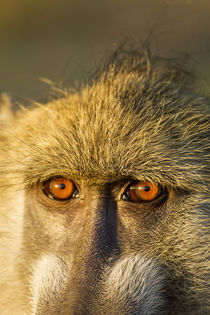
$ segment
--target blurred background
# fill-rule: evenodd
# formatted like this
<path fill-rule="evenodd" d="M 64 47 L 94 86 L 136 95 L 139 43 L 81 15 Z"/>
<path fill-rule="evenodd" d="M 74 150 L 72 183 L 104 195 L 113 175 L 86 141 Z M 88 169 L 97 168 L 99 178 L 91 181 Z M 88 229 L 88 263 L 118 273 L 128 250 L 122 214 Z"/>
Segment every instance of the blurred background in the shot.
<path fill-rule="evenodd" d="M 0 0 L 0 92 L 7 92 L 17 101 L 25 104 L 29 103 L 31 99 L 46 102 L 49 92 L 48 85 L 40 81 L 41 77 L 47 78 L 65 87 L 76 86 L 88 77 L 89 73 L 97 68 L 100 64 L 117 46 L 121 42 L 127 38 L 131 37 L 137 40 L 144 41 L 149 38 L 155 48 L 156 53 L 166 56 L 177 56 L 181 54 L 188 56 L 194 65 L 202 86 L 209 91 L 210 87 L 210 0 L 100 0 Z"/>

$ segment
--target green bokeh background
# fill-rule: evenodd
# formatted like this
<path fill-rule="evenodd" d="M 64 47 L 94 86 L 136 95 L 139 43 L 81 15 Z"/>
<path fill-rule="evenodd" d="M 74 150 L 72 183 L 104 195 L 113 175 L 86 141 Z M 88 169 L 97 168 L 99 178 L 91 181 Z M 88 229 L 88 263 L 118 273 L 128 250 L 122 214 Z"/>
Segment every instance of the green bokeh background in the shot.
<path fill-rule="evenodd" d="M 171 1 L 159 0 L 54 0 L 0 0 L 0 92 L 7 92 L 17 101 L 25 104 L 29 103 L 31 99 L 45 102 L 49 93 L 49 87 L 38 79 L 42 77 L 48 78 L 66 87 L 74 86 L 85 80 L 89 72 L 94 70 L 115 47 L 125 38 L 132 37 L 144 40 L 151 34 L 152 43 L 158 53 L 168 56 L 183 54 L 191 55 L 191 61 L 195 66 L 200 79 L 200 86 L 209 92 L 210 80 L 210 0 L 177 0 Z"/>

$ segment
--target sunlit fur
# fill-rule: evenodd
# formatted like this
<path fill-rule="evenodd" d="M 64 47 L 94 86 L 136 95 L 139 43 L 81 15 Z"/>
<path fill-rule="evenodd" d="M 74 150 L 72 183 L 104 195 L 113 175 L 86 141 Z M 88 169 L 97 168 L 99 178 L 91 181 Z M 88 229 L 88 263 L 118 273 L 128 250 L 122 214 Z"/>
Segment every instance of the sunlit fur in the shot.
<path fill-rule="evenodd" d="M 11 106 L 5 95 L 2 102 L 0 133 L 0 315 L 35 314 L 139 314 L 143 315 L 162 314 L 206 314 L 210 312 L 208 294 L 208 246 L 209 166 L 208 151 L 209 101 L 204 97 L 197 96 L 190 88 L 188 74 L 181 70 L 178 63 L 139 52 L 121 53 L 98 73 L 95 80 L 75 93 L 63 92 L 63 96 L 45 105 L 39 104 L 13 112 L 8 110 Z M 116 228 L 112 227 L 117 245 L 110 249 L 105 245 L 106 232 L 103 228 L 103 220 L 95 219 L 101 208 L 100 197 L 105 188 L 113 184 L 129 182 L 131 179 L 156 182 L 169 192 L 163 203 L 152 208 L 149 217 L 138 220 L 135 216 L 143 206 L 118 199 L 114 204 L 116 208 Z M 93 189 L 88 196 L 90 204 L 84 205 L 88 220 L 82 218 L 83 208 L 73 211 L 59 212 L 54 204 L 41 194 L 38 187 L 47 180 L 57 176 L 62 176 Z M 74 211 L 78 217 L 74 228 L 71 224 Z M 80 198 L 68 202 L 72 205 L 80 202 Z"/>
<path fill-rule="evenodd" d="M 33 314 L 37 314 L 38 307 L 42 307 L 46 304 L 56 304 L 57 300 L 62 294 L 64 290 L 65 286 L 65 281 L 67 277 L 67 269 L 64 262 L 63 262 L 56 257 L 51 255 L 44 255 L 39 261 L 35 263 L 34 267 L 34 271 L 30 282 L 32 294 L 32 299 L 31 303 L 33 308 Z"/>

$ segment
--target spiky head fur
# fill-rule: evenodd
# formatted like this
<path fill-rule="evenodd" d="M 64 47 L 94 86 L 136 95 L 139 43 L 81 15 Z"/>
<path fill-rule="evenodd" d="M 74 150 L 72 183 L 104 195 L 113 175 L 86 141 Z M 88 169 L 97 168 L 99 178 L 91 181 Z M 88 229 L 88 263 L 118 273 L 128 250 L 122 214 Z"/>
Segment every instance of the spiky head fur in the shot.
<path fill-rule="evenodd" d="M 166 278 L 171 289 L 168 291 L 166 313 L 181 314 L 207 314 L 210 305 L 207 297 L 208 245 L 209 237 L 208 230 L 209 198 L 208 194 L 209 176 L 208 144 L 209 126 L 209 102 L 206 98 L 195 95 L 189 86 L 190 76 L 176 63 L 143 53 L 130 52 L 125 54 L 120 54 L 104 68 L 99 73 L 91 84 L 74 93 L 66 93 L 63 97 L 44 105 L 39 104 L 29 109 L 23 109 L 1 130 L 0 183 L 2 192 L 1 211 L 2 257 L 3 283 L 9 279 L 5 301 L 17 290 L 22 290 L 25 284 L 15 265 L 17 260 L 21 262 L 21 250 L 23 235 L 23 202 L 21 192 L 30 189 L 52 177 L 61 176 L 101 186 L 125 180 L 148 180 L 158 183 L 170 191 L 171 198 L 144 228 L 134 227 L 136 242 L 132 244 L 131 252 L 158 261 L 166 272 Z M 98 293 L 99 299 L 92 306 L 92 313 L 105 314 L 108 307 L 115 314 L 118 308 L 132 315 L 132 298 L 123 291 L 124 297 L 119 297 L 117 293 L 106 295 L 103 290 Z M 164 314 L 163 308 L 153 310 L 145 307 L 141 314 Z M 113 284 L 108 276 L 103 285 L 111 291 Z M 27 311 L 27 296 L 19 298 Z M 20 206 L 16 207 L 16 197 L 21 195 Z M 123 259 L 120 266 L 125 264 Z M 144 239 L 144 246 L 140 245 Z M 5 308 L 10 309 L 6 303 Z M 29 272 L 31 267 L 27 266 Z M 113 303 L 111 297 L 115 299 Z"/>

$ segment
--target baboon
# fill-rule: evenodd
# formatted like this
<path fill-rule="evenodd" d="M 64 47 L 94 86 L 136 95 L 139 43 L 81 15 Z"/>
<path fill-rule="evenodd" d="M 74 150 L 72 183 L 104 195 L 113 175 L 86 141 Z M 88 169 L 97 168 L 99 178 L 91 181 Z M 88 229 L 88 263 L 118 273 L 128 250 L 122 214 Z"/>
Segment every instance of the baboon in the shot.
<path fill-rule="evenodd" d="M 72 314 L 138 314 L 142 315 L 187 314 L 209 314 L 208 280 L 208 192 L 209 170 L 207 157 L 208 153 L 209 99 L 205 96 L 199 96 L 193 86 L 191 76 L 178 61 L 153 55 L 148 50 L 122 49 L 100 69 L 89 83 L 75 91 L 64 90 L 61 96 L 51 100 L 46 104 L 35 104 L 30 107 L 9 111 L 9 99 L 4 96 L 1 108 L 2 112 L 0 138 L 1 144 L 0 167 L 0 238 L 0 315 L 23 314 L 37 315 Z"/>

